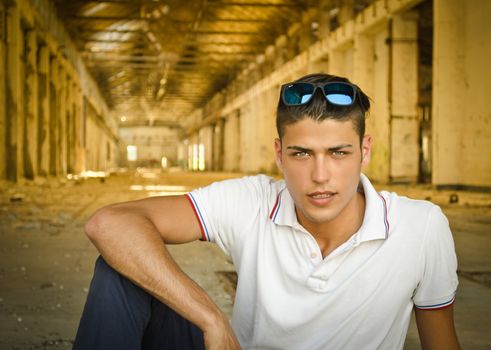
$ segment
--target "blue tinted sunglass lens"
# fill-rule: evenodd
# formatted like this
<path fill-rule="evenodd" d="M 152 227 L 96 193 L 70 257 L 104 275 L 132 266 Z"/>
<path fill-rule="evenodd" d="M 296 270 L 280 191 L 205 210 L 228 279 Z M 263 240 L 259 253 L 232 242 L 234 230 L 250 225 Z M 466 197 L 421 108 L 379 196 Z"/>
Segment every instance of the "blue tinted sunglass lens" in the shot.
<path fill-rule="evenodd" d="M 326 97 L 329 102 L 338 105 L 350 105 L 354 102 L 353 101 L 352 97 L 347 95 L 341 94 L 328 94 Z"/>
<path fill-rule="evenodd" d="M 333 104 L 340 105 L 344 106 L 351 105 L 354 101 L 355 94 L 353 86 L 347 84 L 341 83 L 332 83 L 330 84 L 326 84 L 324 88 L 324 93 L 328 101 Z"/>
<path fill-rule="evenodd" d="M 303 95 L 302 95 L 300 103 L 302 104 L 308 102 L 312 96 L 312 94 L 305 94 Z"/>
<path fill-rule="evenodd" d="M 290 105 L 298 105 L 303 104 L 309 101 L 313 94 L 314 90 L 314 86 L 310 84 L 302 83 L 295 83 L 284 88 L 283 96 L 285 104 Z"/>

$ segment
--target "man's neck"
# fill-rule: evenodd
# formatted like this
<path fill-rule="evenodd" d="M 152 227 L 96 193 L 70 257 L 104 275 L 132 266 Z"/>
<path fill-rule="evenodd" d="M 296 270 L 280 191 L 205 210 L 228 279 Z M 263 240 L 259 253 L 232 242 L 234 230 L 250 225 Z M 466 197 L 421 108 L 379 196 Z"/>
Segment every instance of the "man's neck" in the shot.
<path fill-rule="evenodd" d="M 349 203 L 335 219 L 321 224 L 310 224 L 306 225 L 302 224 L 313 236 L 315 238 L 320 249 L 323 257 L 325 257 L 350 238 L 353 234 L 357 232 L 361 226 L 363 221 L 365 209 L 365 199 L 364 194 L 357 192 L 356 197 Z"/>

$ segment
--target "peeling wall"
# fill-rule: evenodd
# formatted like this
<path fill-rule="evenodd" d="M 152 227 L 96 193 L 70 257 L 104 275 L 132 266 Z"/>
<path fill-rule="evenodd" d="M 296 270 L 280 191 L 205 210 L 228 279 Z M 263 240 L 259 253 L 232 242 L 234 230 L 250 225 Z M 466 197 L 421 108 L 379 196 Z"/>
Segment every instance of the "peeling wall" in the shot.
<path fill-rule="evenodd" d="M 491 58 L 491 45 L 488 38 L 491 33 L 491 23 L 488 18 L 491 11 L 491 2 L 454 0 L 450 1 L 435 0 L 434 72 L 433 143 L 434 156 L 433 171 L 433 182 L 438 185 L 491 186 L 491 110 L 489 106 L 489 96 L 491 77 L 489 62 Z"/>
<path fill-rule="evenodd" d="M 7 128 L 6 111 L 6 94 L 4 93 L 6 90 L 6 43 L 5 45 L 6 37 L 6 9 L 2 1 L 0 3 L 0 179 L 5 179 L 7 170 L 6 157 L 6 151 L 7 137 L 6 132 Z"/>
<path fill-rule="evenodd" d="M 434 6 L 433 97 L 431 102 L 428 93 L 422 99 L 429 111 L 432 104 L 432 130 L 425 129 L 425 140 L 432 140 L 432 147 L 424 146 L 421 134 L 420 87 L 418 72 L 419 46 L 418 19 L 421 1 L 413 0 L 377 0 L 352 19 L 347 11 L 340 26 L 331 31 L 321 24 L 322 35 L 318 40 L 311 37 L 311 33 L 296 27 L 291 29 L 288 35 L 278 38 L 275 46 L 270 48 L 245 70 L 222 93 L 225 97 L 225 104 L 218 109 L 204 108 L 199 124 L 190 122 L 193 131 L 215 122 L 214 116 L 225 118 L 224 159 L 224 170 L 249 172 L 274 171 L 272 145 L 277 132 L 268 123 L 274 120 L 274 107 L 280 85 L 304 74 L 322 71 L 346 76 L 361 86 L 372 99 L 372 107 L 367 122 L 367 132 L 373 136 L 372 162 L 365 171 L 374 181 L 385 182 L 398 181 L 415 182 L 429 174 L 421 174 L 422 152 L 433 152 L 428 159 L 432 159 L 432 183 L 491 187 L 491 115 L 485 101 L 491 79 L 489 65 L 491 50 L 488 38 L 491 33 L 490 23 L 486 16 L 491 10 L 491 2 L 455 0 L 448 1 L 434 0 Z M 299 40 L 302 44 L 302 50 L 288 43 Z M 318 18 L 329 18 L 319 8 Z M 308 27 L 315 15 L 304 20 Z"/>
<path fill-rule="evenodd" d="M 99 171 L 116 164 L 115 159 L 102 154 L 106 148 L 116 148 L 117 138 L 117 126 L 113 114 L 106 105 L 94 81 L 88 73 L 70 39 L 57 17 L 53 5 L 47 0 L 16 0 L 0 3 L 0 130 L 0 178 L 15 181 L 50 176 L 54 177 L 91 170 L 90 166 L 97 166 Z M 98 147 L 86 142 L 86 135 L 82 126 L 86 124 L 83 104 L 85 100 L 98 115 L 99 121 L 88 132 L 102 136 L 97 140 L 106 140 L 112 145 L 100 149 L 95 148 L 90 150 L 84 146 Z M 91 161 L 90 165 L 85 163 L 85 159 L 93 159 L 94 153 L 101 152 L 96 158 L 103 158 L 107 161 Z"/>

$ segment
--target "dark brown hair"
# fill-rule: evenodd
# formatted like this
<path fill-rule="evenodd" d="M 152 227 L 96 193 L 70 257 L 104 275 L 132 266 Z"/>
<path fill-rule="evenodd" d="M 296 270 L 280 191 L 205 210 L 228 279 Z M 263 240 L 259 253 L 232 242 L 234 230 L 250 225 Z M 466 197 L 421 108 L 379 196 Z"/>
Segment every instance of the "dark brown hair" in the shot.
<path fill-rule="evenodd" d="M 355 130 L 360 137 L 360 143 L 365 133 L 365 119 L 370 107 L 369 97 L 355 84 L 356 94 L 355 103 L 349 106 L 340 106 L 329 103 L 318 88 L 311 101 L 304 105 L 296 106 L 289 106 L 285 105 L 280 95 L 277 111 L 276 125 L 278 133 L 280 139 L 284 136 L 285 126 L 289 125 L 308 117 L 316 121 L 322 121 L 326 119 L 333 119 L 341 121 L 351 120 Z M 331 82 L 344 82 L 352 84 L 347 78 L 320 73 L 303 76 L 294 82 L 324 83 Z"/>

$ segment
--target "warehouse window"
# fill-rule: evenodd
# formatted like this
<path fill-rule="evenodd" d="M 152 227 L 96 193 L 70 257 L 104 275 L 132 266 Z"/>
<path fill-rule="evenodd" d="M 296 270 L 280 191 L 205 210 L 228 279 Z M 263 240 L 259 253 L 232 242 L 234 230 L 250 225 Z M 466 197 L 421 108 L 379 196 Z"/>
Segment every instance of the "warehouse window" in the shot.
<path fill-rule="evenodd" d="M 135 145 L 128 145 L 127 148 L 127 160 L 130 161 L 136 161 L 138 157 L 137 156 L 137 146 Z"/>

